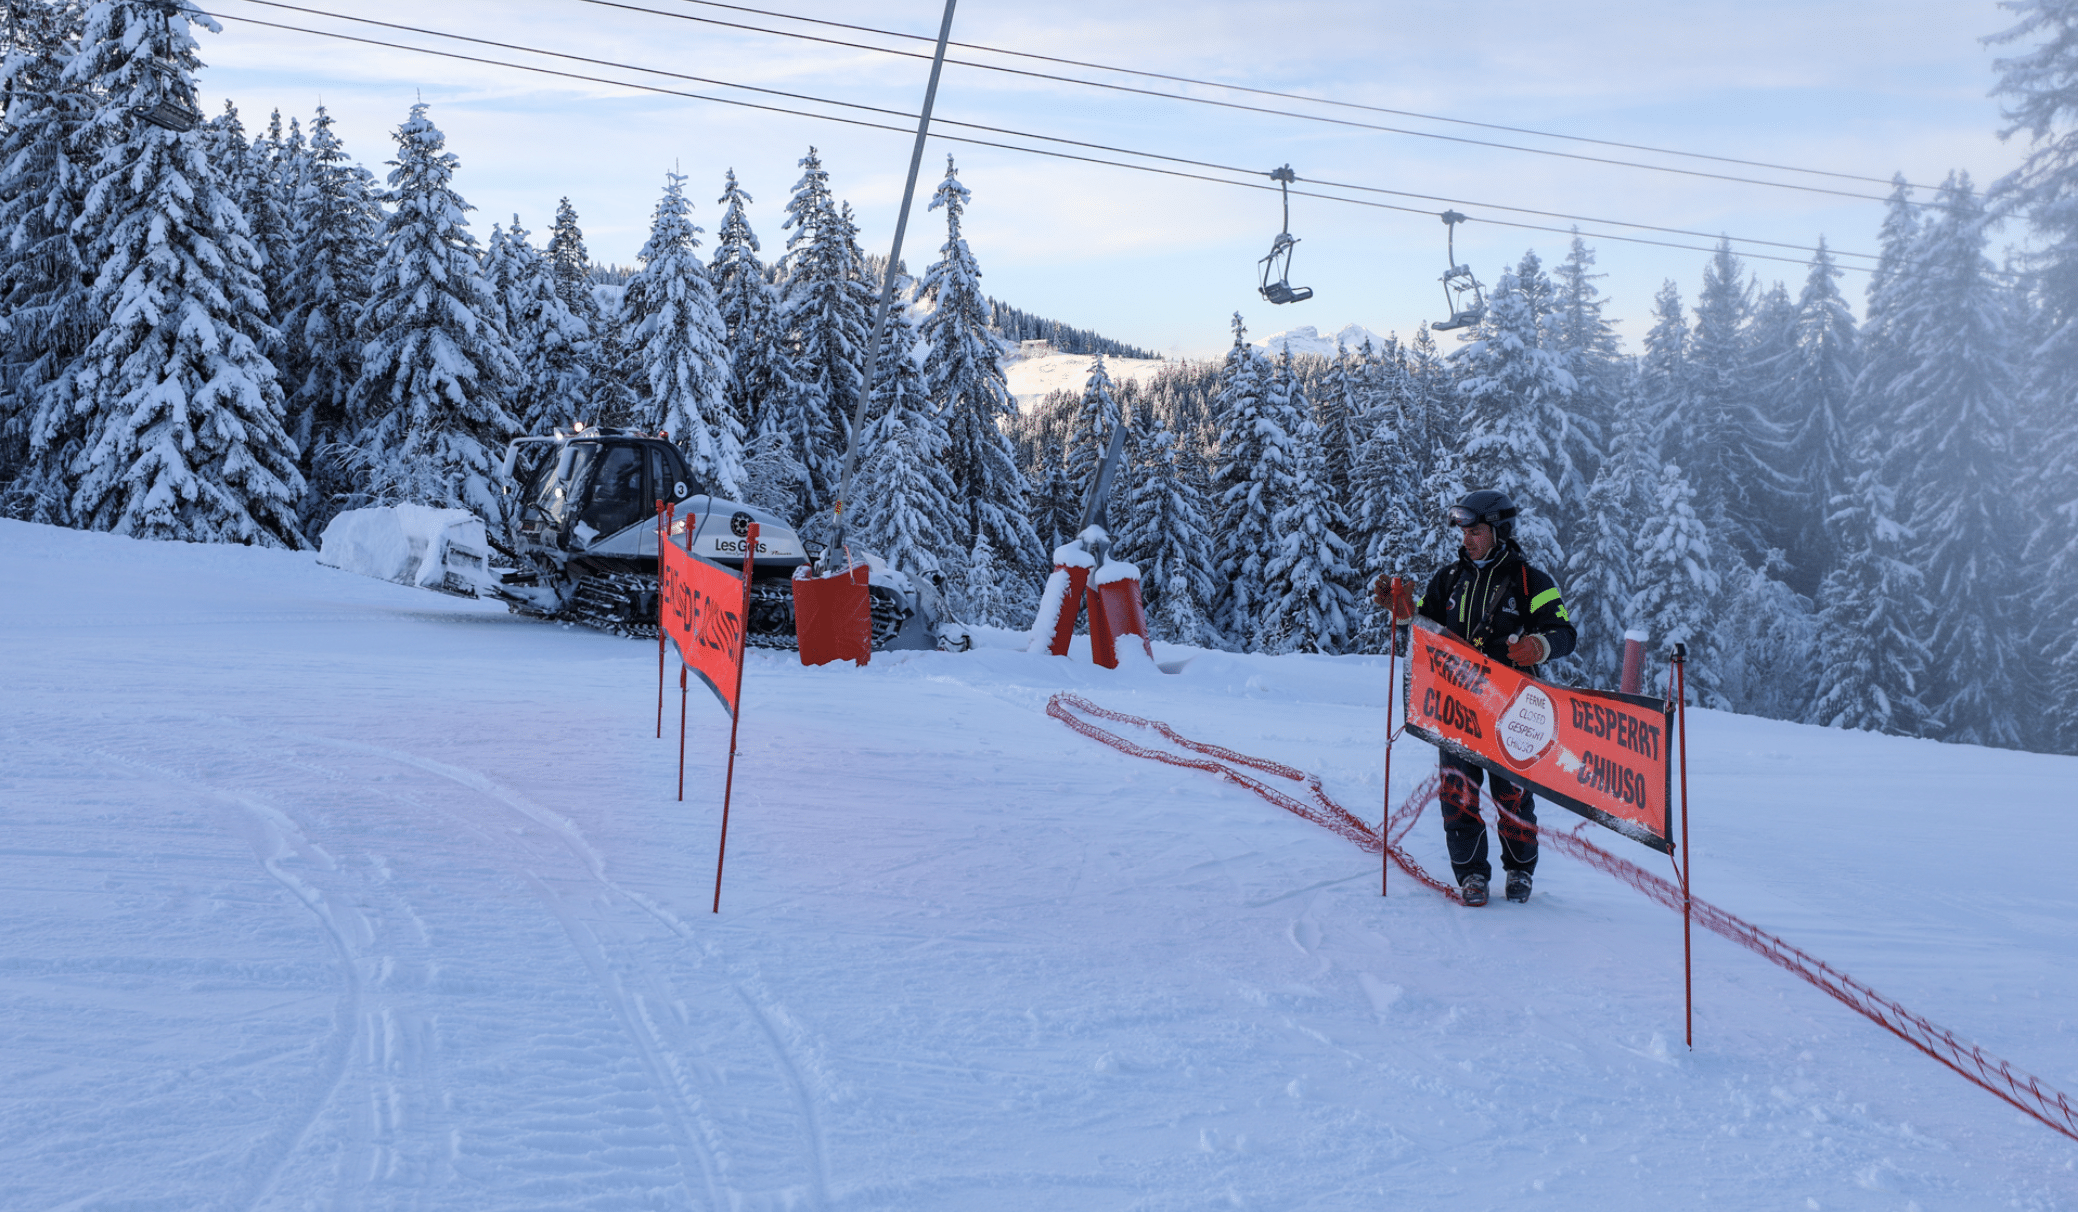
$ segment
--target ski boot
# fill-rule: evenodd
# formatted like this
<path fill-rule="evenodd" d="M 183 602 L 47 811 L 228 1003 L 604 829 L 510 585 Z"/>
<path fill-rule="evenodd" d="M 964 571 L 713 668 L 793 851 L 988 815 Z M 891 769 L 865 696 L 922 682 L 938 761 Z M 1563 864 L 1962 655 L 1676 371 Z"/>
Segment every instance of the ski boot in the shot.
<path fill-rule="evenodd" d="M 1532 877 L 1530 872 L 1519 870 L 1512 870 L 1507 873 L 1505 888 L 1505 896 L 1508 901 L 1516 903 L 1525 903 L 1530 899 L 1532 886 Z"/>
<path fill-rule="evenodd" d="M 1476 874 L 1466 876 L 1460 883 L 1461 902 L 1467 907 L 1477 907 L 1485 905 L 1488 901 L 1488 878 Z"/>

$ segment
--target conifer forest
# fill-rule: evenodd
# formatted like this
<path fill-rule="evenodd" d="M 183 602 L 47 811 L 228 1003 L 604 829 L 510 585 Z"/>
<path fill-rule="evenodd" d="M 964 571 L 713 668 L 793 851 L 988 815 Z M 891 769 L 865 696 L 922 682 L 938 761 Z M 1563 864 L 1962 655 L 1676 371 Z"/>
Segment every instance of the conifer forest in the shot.
<path fill-rule="evenodd" d="M 1152 357 L 1130 339 L 1030 314 L 990 295 L 962 221 L 990 197 L 949 158 L 927 165 L 896 312 L 878 351 L 868 349 L 880 276 L 850 207 L 813 146 L 767 163 L 660 168 L 647 239 L 631 271 L 595 264 L 570 201 L 542 198 L 540 216 L 472 216 L 434 105 L 399 112 L 390 148 L 345 148 L 328 112 L 200 115 L 187 131 L 140 115 L 191 105 L 208 15 L 144 0 L 12 0 L 0 138 L 0 516 L 152 539 L 309 549 L 341 510 L 403 501 L 472 510 L 498 532 L 510 503 L 496 482 L 507 441 L 579 423 L 667 432 L 707 491 L 779 512 L 812 538 L 825 535 L 869 355 L 879 359 L 859 444 L 853 539 L 910 573 L 941 575 L 954 610 L 969 624 L 1027 627 L 1057 546 L 1071 540 L 1111 434 L 1124 427 L 1126 455 L 1104 519 L 1122 557 L 1138 565 L 1155 638 L 1234 651 L 1380 653 L 1391 637 L 1367 587 L 1381 574 L 1423 581 L 1458 550 L 1442 510 L 1472 488 L 1501 488 L 1522 507 L 1521 546 L 1562 584 L 1582 645 L 1554 671 L 1565 682 L 1614 686 L 1627 630 L 1689 650 L 1689 689 L 1699 704 L 1782 719 L 2003 747 L 2078 753 L 2078 109 L 2078 2 L 2026 0 L 2001 52 L 1998 92 L 2026 162 L 1988 186 L 1957 170 L 1936 190 L 1895 185 L 1866 290 L 1851 294 L 1824 243 L 1799 278 L 1760 274 L 1723 242 L 1689 280 L 1632 303 L 1636 348 L 1620 344 L 1588 240 L 1576 233 L 1494 268 L 1476 326 L 1384 338 L 1327 358 L 1256 345 L 1236 314 L 1227 355 L 1114 382 L 1106 359 Z M 1017 405 L 1004 366 L 1032 338 L 1091 358 L 1085 387 Z M 754 232 L 745 203 L 788 187 L 780 230 Z"/>

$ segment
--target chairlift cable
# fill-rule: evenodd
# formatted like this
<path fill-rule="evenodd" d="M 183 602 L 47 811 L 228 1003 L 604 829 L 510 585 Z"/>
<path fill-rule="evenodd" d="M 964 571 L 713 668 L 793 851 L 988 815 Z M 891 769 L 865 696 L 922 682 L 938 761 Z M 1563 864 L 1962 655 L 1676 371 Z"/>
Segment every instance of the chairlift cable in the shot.
<path fill-rule="evenodd" d="M 913 133 L 910 129 L 877 122 L 700 93 L 501 60 L 325 30 L 312 29 L 235 14 L 196 9 L 205 15 L 262 27 L 490 66 L 662 95 L 672 96 L 907 135 Z M 943 141 L 991 148 L 1255 190 L 1272 190 L 1270 185 L 1178 170 L 972 137 L 933 132 L 932 137 Z M 1717 249 L 1601 232 L 1584 231 L 1503 219 L 1486 218 L 1479 221 L 1489 225 L 1534 231 L 1693 252 L 1714 253 Z M 1293 191 L 1297 196 L 1317 198 L 1350 205 L 1434 218 L 1436 211 L 1333 194 Z M 1806 259 L 1743 251 L 1742 258 L 1808 266 Z M 1836 270 L 1870 272 L 1872 267 L 1838 263 Z M 2033 276 L 2015 271 L 1993 269 L 1991 273 L 2008 277 Z M 653 70 L 625 65 L 615 65 L 644 73 Z M 852 105 L 820 98 L 807 98 L 837 105 Z M 1261 177 L 1260 170 L 1232 169 Z M 1722 237 L 1746 242 L 1745 238 Z M 556 52 L 528 52 L 552 55 Z"/>
<path fill-rule="evenodd" d="M 1117 84 L 1056 75 L 966 60 L 947 59 L 952 64 L 1026 77 L 1247 112 L 1251 112 L 1359 129 L 1456 143 L 1656 172 L 1663 172 L 1729 182 L 1815 193 L 1861 201 L 1888 202 L 1890 197 L 1788 182 L 1770 181 L 1748 177 L 1574 153 L 1463 137 L 1250 105 L 1207 98 L 1193 97 Z M 754 32 L 903 57 L 922 58 L 931 57 L 912 52 L 794 32 L 658 10 L 618 0 L 577 0 L 577 2 L 603 7 Z M 244 0 L 244 2 L 348 20 L 366 20 L 340 14 L 306 8 L 276 0 Z M 1666 149 L 1648 148 L 1653 151 L 1679 155 L 1694 155 L 1703 158 L 1799 172 L 1823 173 L 1823 170 L 1808 170 L 1692 153 L 1673 152 Z M 1413 116 L 1506 130 L 1523 130 L 1518 128 L 1417 114 Z M 1852 180 L 1894 185 L 1895 181 L 1852 174 L 1824 173 Z M 1923 208 L 1938 208 L 1940 203 L 1907 200 L 1908 204 Z M 1586 142 L 1607 143 L 1613 146 L 1641 146 L 1582 138 Z M 1360 109 L 1379 109 L 1352 103 L 1330 102 Z M 1213 87 L 1242 87 L 1221 85 L 1211 82 L 1190 81 Z M 890 31 L 873 31 L 891 36 L 910 37 Z M 1089 65 L 1109 70 L 1128 71 L 1133 69 L 1106 68 L 1102 65 Z M 870 29 L 831 22 L 844 28 Z M 1379 112 L 1408 113 L 1412 111 L 1381 110 Z M 708 0 L 684 0 L 689 3 L 704 3 Z M 1527 131 L 1532 134 L 1545 135 L 1549 132 Z M 1555 138 L 1576 138 L 1571 136 L 1549 135 Z M 787 14 L 769 14 L 787 19 Z M 1267 90 L 1244 89 L 1243 91 L 1262 92 Z M 1022 54 L 1020 52 L 1001 51 L 1005 54 Z M 1288 94 L 1271 93 L 1277 96 L 1292 96 Z M 789 18 L 807 21 L 811 18 Z M 1911 186 L 1907 188 L 1932 188 Z"/>
<path fill-rule="evenodd" d="M 908 120 L 915 116 L 901 110 L 648 67 L 454 33 L 305 7 L 278 0 L 241 0 L 252 3 L 400 31 L 531 54 L 796 100 L 836 106 Z M 1729 238 L 1735 242 L 1816 254 L 1815 246 L 1671 227 L 1347 183 L 1295 178 L 1318 186 L 1490 210 L 1704 239 Z M 1029 138 L 1092 150 L 1246 175 L 1262 175 L 1260 170 L 978 123 L 937 118 L 935 124 L 1021 138 Z M 1840 249 L 1827 249 L 1831 255 L 1877 260 L 1879 255 Z"/>
<path fill-rule="evenodd" d="M 1492 123 L 1262 88 L 971 43 L 953 42 L 953 46 L 1001 55 L 1316 104 L 1609 147 L 1890 186 L 1894 179 L 1761 161 Z M 709 0 L 679 0 L 677 2 L 915 41 L 931 41 L 927 36 Z M 1193 103 L 1207 103 L 1205 99 L 1169 94 L 1155 94 Z M 778 36 L 800 38 L 808 36 L 781 30 L 758 30 Z M 951 59 L 948 61 L 990 70 L 1010 70 Z M 1069 80 L 1094 87 L 1109 87 L 1099 81 Z M 683 14 L 663 14 L 689 20 L 702 20 Z M 1935 188 L 1907 183 L 1908 188 L 1931 190 Z"/>
<path fill-rule="evenodd" d="M 1835 189 L 1545 149 L 1402 128 L 1173 93 L 950 58 L 955 65 L 1082 86 L 1314 122 L 1601 164 L 1828 195 L 1863 201 L 1890 201 L 1890 197 Z M 1818 170 L 1581 137 L 1338 101 L 1321 101 L 1326 104 L 1561 139 L 1794 172 L 1799 172 L 1894 186 L 1896 180 Z M 619 0 L 576 0 L 581 3 L 897 56 L 924 57 L 912 52 L 801 33 L 653 9 Z M 1070 60 L 1056 61 L 1201 85 L 1303 100 L 1321 100 L 1290 94 Z M 914 36 L 773 12 L 767 15 L 902 37 Z M 966 44 L 960 44 L 997 53 L 1047 60 L 1051 57 Z M 1939 207 L 1938 203 L 1907 200 L 1914 207 Z M 748 12 L 765 12 L 728 5 L 716 5 Z M 708 3 L 712 0 L 681 0 L 687 3 Z M 1908 189 L 1933 189 L 1906 183 Z"/>

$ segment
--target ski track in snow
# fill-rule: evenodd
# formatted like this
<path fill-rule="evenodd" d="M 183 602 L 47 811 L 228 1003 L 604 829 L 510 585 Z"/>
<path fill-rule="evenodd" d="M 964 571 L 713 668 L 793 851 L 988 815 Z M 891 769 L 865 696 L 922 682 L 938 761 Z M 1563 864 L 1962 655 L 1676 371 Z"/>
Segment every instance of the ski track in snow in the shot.
<path fill-rule="evenodd" d="M 1377 813 L 1383 660 L 1198 656 L 1180 677 L 1004 652 L 883 655 L 861 672 L 752 658 L 723 913 L 708 914 L 725 719 L 693 696 L 685 805 L 671 799 L 676 745 L 651 739 L 655 649 L 316 568 L 306 556 L 118 540 L 0 523 L 0 667 L 10 670 L 0 729 L 0 898 L 0 1208 L 766 1209 L 1567 1207 L 2078 1208 L 2078 1150 L 1762 960 L 1709 935 L 1697 936 L 1698 1050 L 1681 1046 L 1678 924 L 1628 889 L 1554 857 L 1530 905 L 1458 910 L 1401 878 L 1380 902 L 1375 858 L 1218 780 L 1104 750 L 1042 715 L 1056 689 L 1169 722 L 1184 734 L 1317 771 L 1353 811 Z M 1697 713 L 1698 890 L 2068 1090 L 2078 1090 L 2078 902 L 2063 885 L 2012 876 L 2013 833 L 1957 822 L 1954 805 L 1999 802 L 2045 855 L 2071 845 L 2070 760 L 1856 736 Z M 1394 760 L 1401 795 L 1430 770 L 1429 751 L 1410 741 Z M 1407 838 L 1425 866 L 1445 868 L 1433 816 Z"/>

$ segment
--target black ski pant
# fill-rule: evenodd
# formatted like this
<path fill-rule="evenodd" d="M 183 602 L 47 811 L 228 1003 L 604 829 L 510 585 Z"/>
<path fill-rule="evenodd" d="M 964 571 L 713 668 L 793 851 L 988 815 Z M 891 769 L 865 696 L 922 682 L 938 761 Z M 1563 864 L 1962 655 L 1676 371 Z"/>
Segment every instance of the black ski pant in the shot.
<path fill-rule="evenodd" d="M 1479 791 L 1487 771 L 1446 752 L 1439 755 L 1440 793 L 1445 833 L 1454 876 L 1461 883 L 1470 874 L 1491 880 L 1486 828 L 1479 811 Z M 1497 824 L 1504 870 L 1534 872 L 1538 855 L 1535 819 L 1534 798 L 1528 789 L 1496 775 L 1492 776 L 1492 796 L 1501 806 L 1524 822 L 1521 826 L 1503 816 Z"/>

